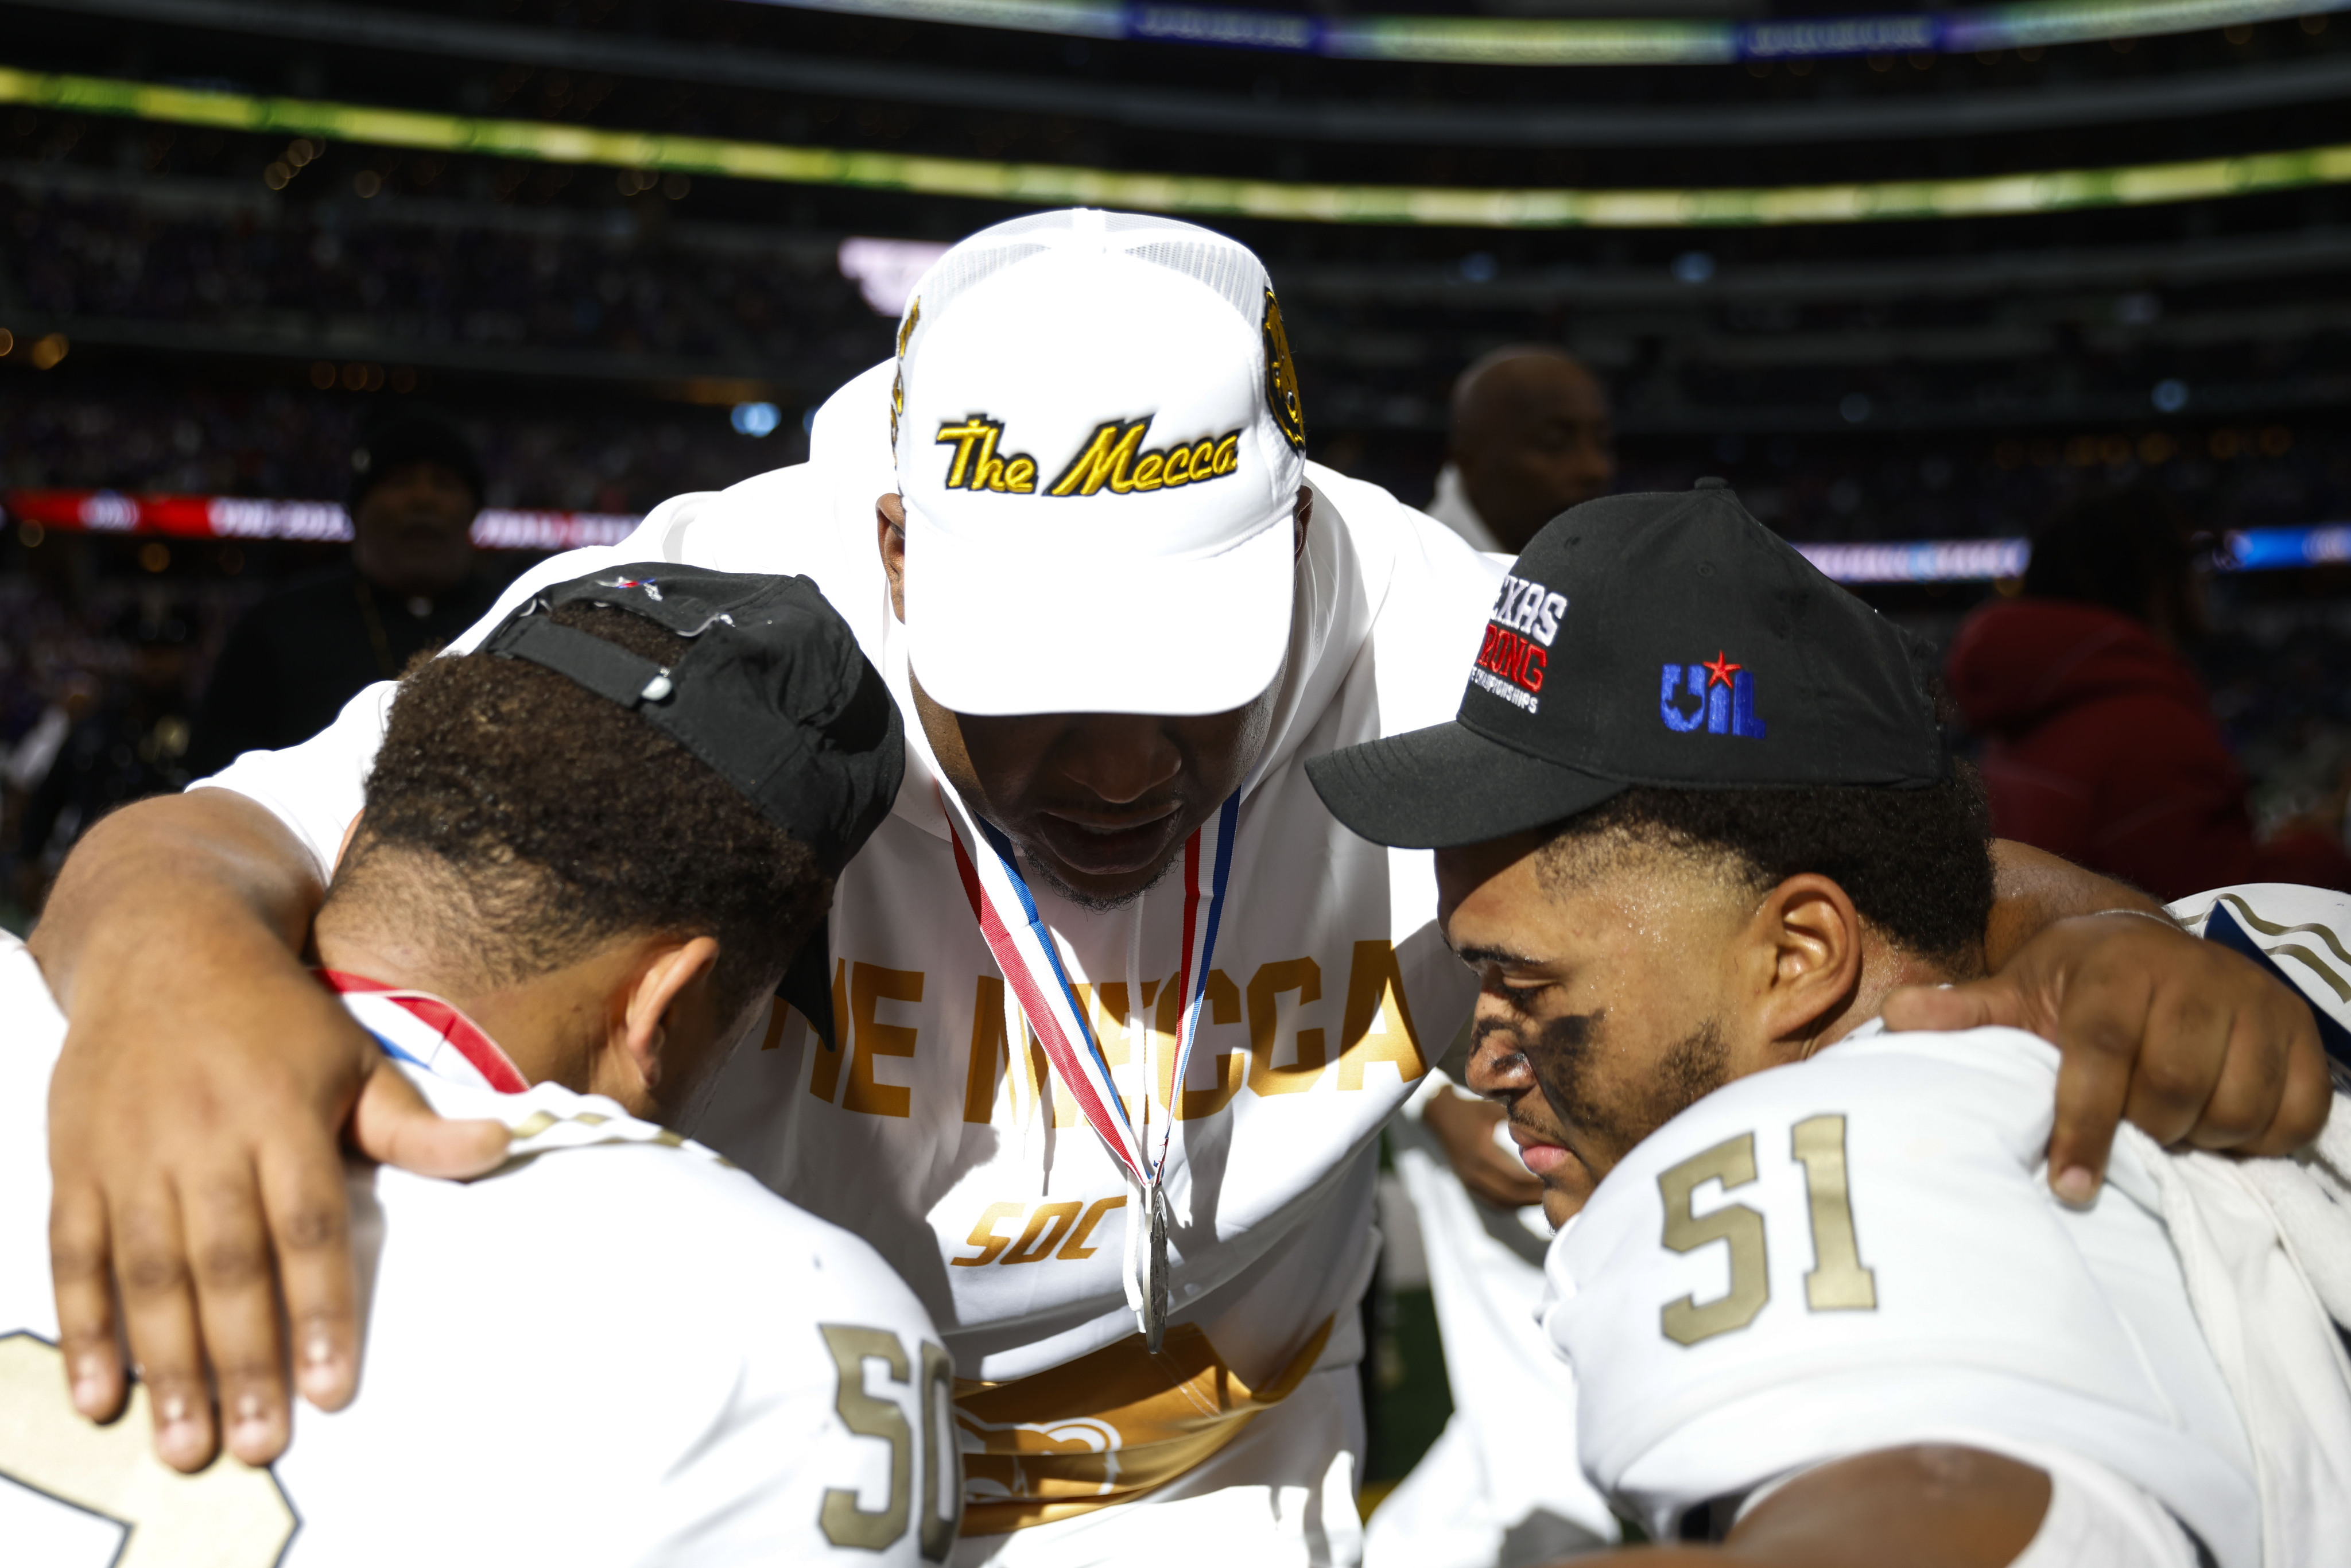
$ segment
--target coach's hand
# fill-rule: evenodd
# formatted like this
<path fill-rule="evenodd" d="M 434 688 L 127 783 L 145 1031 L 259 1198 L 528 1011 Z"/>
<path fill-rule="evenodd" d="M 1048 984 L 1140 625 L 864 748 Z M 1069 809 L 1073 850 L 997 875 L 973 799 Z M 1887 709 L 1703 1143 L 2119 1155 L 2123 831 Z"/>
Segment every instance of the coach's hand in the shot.
<path fill-rule="evenodd" d="M 358 1312 L 339 1134 L 347 1124 L 360 1153 L 428 1175 L 471 1176 L 496 1165 L 507 1141 L 499 1123 L 439 1121 L 296 956 L 321 892 L 308 855 L 265 810 L 225 791 L 206 790 L 133 806 L 102 821 L 70 855 L 31 946 L 70 1023 L 50 1093 L 51 1252 L 63 1354 L 75 1406 L 92 1420 L 112 1419 L 127 1396 L 122 1338 L 150 1391 L 159 1457 L 187 1472 L 209 1464 L 223 1441 L 246 1463 L 265 1464 L 284 1451 L 290 1426 L 281 1315 L 293 1333 L 298 1386 L 319 1407 L 339 1408 L 357 1385 Z"/>
<path fill-rule="evenodd" d="M 2063 1052 L 2049 1159 L 2053 1188 L 2068 1202 L 2086 1202 L 2098 1190 L 2117 1122 L 2126 1116 L 2158 1141 L 2252 1155 L 2280 1154 L 2303 1146 L 2323 1129 L 2332 1097 L 2326 1062 L 2309 1009 L 2301 998 L 2241 956 L 2144 915 L 2105 914 L 2057 919 L 2026 940 L 1991 977 L 1946 989 L 1912 988 L 1891 993 L 1883 1012 L 1889 1030 L 1954 1030 L 2000 1024 L 2025 1030 L 2054 1041 Z"/>

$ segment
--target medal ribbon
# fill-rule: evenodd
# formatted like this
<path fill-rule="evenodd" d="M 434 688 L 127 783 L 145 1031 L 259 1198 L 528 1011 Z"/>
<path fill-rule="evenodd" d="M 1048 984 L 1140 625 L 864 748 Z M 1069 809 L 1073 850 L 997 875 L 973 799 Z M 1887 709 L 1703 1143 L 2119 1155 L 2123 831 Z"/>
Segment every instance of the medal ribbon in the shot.
<path fill-rule="evenodd" d="M 938 790 L 948 821 L 959 875 L 982 935 L 1055 1073 L 1071 1092 L 1079 1111 L 1126 1172 L 1143 1201 L 1132 1224 L 1150 1228 L 1156 1275 L 1143 1289 L 1145 1332 L 1155 1343 L 1165 1312 L 1164 1219 L 1160 1186 L 1176 1116 L 1169 1106 L 1155 1149 L 1129 1114 L 1052 936 L 1016 864 L 1013 847 L 1001 832 L 972 813 L 956 791 Z M 1203 1012 L 1207 985 L 1231 870 L 1239 802 L 1238 791 L 1187 841 L 1183 852 L 1185 901 L 1181 960 L 1176 981 L 1182 999 L 1170 1099 L 1180 1096 Z M 1155 1088 L 1146 1059 L 1141 1101 L 1146 1111 Z M 1007 1040 L 1016 1063 L 1026 1042 Z"/>

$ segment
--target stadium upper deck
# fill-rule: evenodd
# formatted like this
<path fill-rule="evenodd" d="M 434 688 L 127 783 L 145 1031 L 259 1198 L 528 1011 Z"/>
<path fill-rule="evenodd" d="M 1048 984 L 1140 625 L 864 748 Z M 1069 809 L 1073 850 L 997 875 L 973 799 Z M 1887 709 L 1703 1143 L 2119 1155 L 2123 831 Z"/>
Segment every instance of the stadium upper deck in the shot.
<path fill-rule="evenodd" d="M 832 264 L 840 239 L 860 234 L 943 239 L 1029 204 L 982 175 L 1009 163 L 1096 171 L 1107 203 L 1151 197 L 1136 174 L 1255 181 L 1280 193 L 1323 184 L 1664 193 L 1630 226 L 1499 228 L 1446 222 L 1322 223 L 1202 213 L 1260 248 L 1286 298 L 1320 450 L 1417 497 L 1437 463 L 1444 386 L 1468 356 L 1521 338 L 1566 342 L 1613 374 L 1633 481 L 1726 467 L 1743 486 L 1783 494 L 1782 527 L 1820 537 L 2010 531 L 2067 476 L 2159 467 L 2215 495 L 2263 494 L 2259 520 L 2314 520 L 2336 504 L 2331 462 L 2351 319 L 2351 166 L 2249 159 L 2351 141 L 2351 25 L 2317 13 L 2202 32 L 1968 52 L 1934 48 L 1804 59 L 1539 68 L 1360 59 L 953 26 L 722 0 L 677 5 L 351 5 L 270 0 L 85 0 L 0 5 L 17 109 L 0 109 L 0 207 L 13 241 L 0 270 L 0 328 L 78 345 L 56 375 L 173 377 L 200 359 L 301 395 L 324 361 L 338 386 L 423 385 L 446 400 L 504 402 L 503 387 L 613 409 L 761 395 L 794 411 L 887 350 L 887 331 Z M 2218 190 L 2285 169 L 2265 192 L 2113 206 L 2095 179 L 2050 208 L 1929 219 L 1855 213 L 1863 221 L 1706 225 L 1695 191 L 2029 177 L 2018 188 L 2063 194 L 2064 172 L 2203 160 Z M 244 128 L 217 107 L 282 99 L 439 116 L 439 139 Z M 682 137 L 853 156 L 784 179 L 716 176 L 677 148 Z M 170 85 L 205 95 L 212 125 L 186 110 L 62 91 L 72 80 Z M 574 129 L 673 138 L 637 165 L 566 147 Z M 767 464 L 711 414 L 697 474 Z M 924 160 L 925 192 L 858 184 L 890 160 Z M 2264 460 L 2304 475 L 2286 488 L 2223 480 Z M 479 137 L 491 120 L 528 129 L 493 151 Z M 1923 518 L 1950 491 L 1984 499 Z"/>

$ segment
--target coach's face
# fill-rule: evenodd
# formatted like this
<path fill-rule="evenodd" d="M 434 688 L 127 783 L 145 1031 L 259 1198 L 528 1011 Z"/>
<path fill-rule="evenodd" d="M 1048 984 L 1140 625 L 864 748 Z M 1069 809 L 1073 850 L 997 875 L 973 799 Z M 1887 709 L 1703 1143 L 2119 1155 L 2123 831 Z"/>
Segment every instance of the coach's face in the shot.
<path fill-rule="evenodd" d="M 354 552 L 360 570 L 368 579 L 396 593 L 433 596 L 445 591 L 465 580 L 475 557 L 469 530 L 481 504 L 465 478 L 448 464 L 423 458 L 393 466 L 367 489 L 354 518 Z"/>
<path fill-rule="evenodd" d="M 981 716 L 951 711 L 929 698 L 916 671 L 909 671 L 918 719 L 947 780 L 1052 883 L 1085 903 L 1114 904 L 1147 888 L 1165 872 L 1189 836 L 1241 785 L 1265 751 L 1280 682 L 1277 680 L 1251 704 L 1222 713 L 1197 716 L 1081 713 Z M 898 496 L 886 495 L 877 504 L 881 549 L 897 614 L 904 620 L 904 510 Z M 1301 548 L 1311 507 L 1302 491 L 1295 527 Z"/>
<path fill-rule="evenodd" d="M 1468 1084 L 1507 1108 L 1510 1134 L 1544 1189 L 1545 1215 L 1555 1227 L 1577 1212 L 1608 1170 L 1647 1134 L 1720 1083 L 1777 1060 L 1756 1027 L 1751 944 L 1743 939 L 1751 904 L 1692 868 L 1686 857 L 1628 842 L 1546 852 L 1538 834 L 1437 852 L 1440 923 L 1454 951 L 1480 973 Z"/>

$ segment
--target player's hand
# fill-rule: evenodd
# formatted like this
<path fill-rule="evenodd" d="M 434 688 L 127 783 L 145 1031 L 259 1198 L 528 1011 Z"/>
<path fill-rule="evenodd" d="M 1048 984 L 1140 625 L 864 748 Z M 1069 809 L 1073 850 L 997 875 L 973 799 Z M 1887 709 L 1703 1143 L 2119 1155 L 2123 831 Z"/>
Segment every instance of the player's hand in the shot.
<path fill-rule="evenodd" d="M 1541 1202 L 1543 1187 L 1515 1154 L 1497 1145 L 1494 1134 L 1506 1117 L 1505 1107 L 1491 1102 L 1464 1095 L 1449 1088 L 1431 1095 L 1422 1113 L 1423 1125 L 1437 1135 L 1457 1176 L 1472 1194 L 1497 1207 L 1516 1207 Z"/>
<path fill-rule="evenodd" d="M 2085 1202 L 2097 1192 L 2118 1121 L 2126 1117 L 2158 1141 L 2252 1155 L 2278 1155 L 2304 1146 L 2324 1128 L 2332 1097 L 2328 1071 L 2311 1011 L 2300 997 L 2239 954 L 2151 918 L 2102 914 L 2054 921 L 2019 949 L 2001 971 L 1986 979 L 1948 988 L 1912 988 L 1892 992 L 1883 1011 L 1888 1029 L 1950 1030 L 1993 1024 L 2026 1030 L 2057 1043 L 2063 1055 L 2049 1158 L 2052 1187 L 2069 1202 Z"/>
<path fill-rule="evenodd" d="M 282 1453 L 291 1427 L 281 1322 L 292 1330 L 294 1377 L 303 1396 L 325 1410 L 347 1404 L 355 1388 L 359 1352 L 357 1299 L 339 1132 L 348 1121 L 361 1153 L 423 1174 L 468 1176 L 496 1166 L 508 1140 L 500 1123 L 440 1121 L 337 1001 L 286 953 L 239 976 L 205 972 L 201 940 L 174 956 L 160 956 L 139 985 L 84 986 L 51 1087 L 52 1258 L 63 1353 L 75 1406 L 91 1419 L 112 1419 L 127 1395 L 118 1330 L 150 1389 L 158 1456 L 188 1472 L 210 1463 L 223 1439 L 241 1460 L 263 1465 Z"/>

